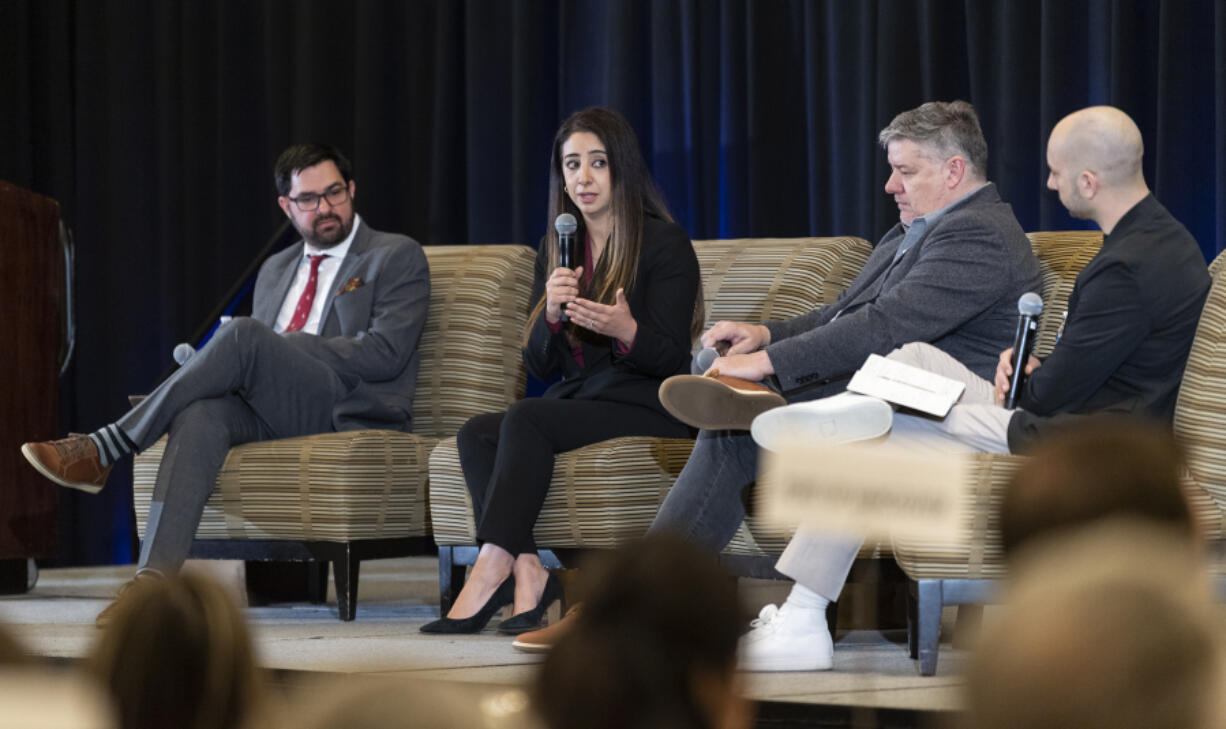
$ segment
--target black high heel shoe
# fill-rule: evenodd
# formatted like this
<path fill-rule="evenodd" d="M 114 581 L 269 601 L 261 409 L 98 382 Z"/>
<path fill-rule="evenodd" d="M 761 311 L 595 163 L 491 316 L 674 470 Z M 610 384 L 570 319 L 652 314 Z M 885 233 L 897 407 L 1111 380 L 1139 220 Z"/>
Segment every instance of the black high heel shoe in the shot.
<path fill-rule="evenodd" d="M 563 598 L 563 589 L 561 581 L 552 572 L 548 577 L 540 599 L 535 608 L 519 613 L 501 622 L 497 627 L 497 631 L 504 634 L 515 635 L 539 629 L 544 615 L 548 608 L 556 601 Z"/>
<path fill-rule="evenodd" d="M 420 632 L 438 634 L 468 634 L 480 632 L 496 612 L 505 606 L 512 603 L 514 599 L 514 575 L 507 577 L 477 613 L 467 618 L 455 619 L 444 617 L 421 626 Z"/>

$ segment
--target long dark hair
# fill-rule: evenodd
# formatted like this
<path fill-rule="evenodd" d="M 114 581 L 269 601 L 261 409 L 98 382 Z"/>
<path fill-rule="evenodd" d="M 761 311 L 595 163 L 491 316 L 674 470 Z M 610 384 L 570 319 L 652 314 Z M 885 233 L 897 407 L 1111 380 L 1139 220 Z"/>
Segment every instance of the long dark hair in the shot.
<path fill-rule="evenodd" d="M 641 153 L 636 134 L 626 119 L 616 111 L 601 107 L 590 107 L 571 114 L 560 126 L 553 141 L 550 166 L 548 217 L 546 223 L 546 242 L 549 258 L 547 270 L 552 271 L 557 265 L 557 233 L 554 227 L 555 218 L 562 213 L 570 213 L 581 221 L 582 214 L 564 190 L 565 181 L 562 166 L 562 146 L 574 133 L 587 132 L 599 138 L 607 155 L 611 184 L 611 217 L 613 222 L 608 243 L 593 272 L 590 291 L 584 297 L 606 305 L 614 304 L 616 289 L 623 288 L 628 296 L 634 284 L 643 238 L 644 216 L 651 215 L 668 222 L 675 222 L 653 180 Z M 691 330 L 692 338 L 701 333 L 703 321 L 702 289 L 700 285 Z M 525 342 L 535 320 L 543 314 L 546 300 L 544 294 L 529 315 Z"/>

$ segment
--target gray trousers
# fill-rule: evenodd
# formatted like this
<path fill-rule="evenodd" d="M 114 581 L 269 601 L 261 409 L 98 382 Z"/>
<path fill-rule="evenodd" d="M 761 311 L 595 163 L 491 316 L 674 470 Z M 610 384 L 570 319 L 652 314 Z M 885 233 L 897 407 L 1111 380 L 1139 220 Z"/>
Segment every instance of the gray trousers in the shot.
<path fill-rule="evenodd" d="M 143 452 L 166 433 L 169 439 L 157 476 L 145 536 L 137 566 L 165 573 L 177 572 L 187 556 L 206 502 L 230 447 L 248 442 L 332 431 L 331 411 L 349 389 L 331 368 L 309 355 L 264 324 L 242 316 L 220 327 L 206 346 L 116 423 Z"/>

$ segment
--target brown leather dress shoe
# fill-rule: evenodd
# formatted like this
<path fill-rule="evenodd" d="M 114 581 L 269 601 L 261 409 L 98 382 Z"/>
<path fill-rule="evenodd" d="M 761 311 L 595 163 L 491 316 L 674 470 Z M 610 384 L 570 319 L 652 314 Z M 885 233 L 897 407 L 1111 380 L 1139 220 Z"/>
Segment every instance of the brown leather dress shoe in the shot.
<path fill-rule="evenodd" d="M 103 467 L 93 440 L 87 435 L 75 434 L 60 440 L 24 443 L 21 448 L 22 453 L 32 466 L 47 478 L 62 486 L 97 494 L 105 485 L 111 466 Z"/>
<path fill-rule="evenodd" d="M 667 378 L 660 386 L 659 398 L 666 410 L 683 423 L 702 429 L 713 430 L 748 430 L 754 418 L 765 411 L 785 405 L 786 401 L 781 395 L 758 383 L 719 374 L 716 369 L 705 375 L 679 375 Z"/>
<path fill-rule="evenodd" d="M 578 616 L 581 605 L 577 604 L 568 610 L 563 618 L 542 629 L 520 634 L 512 644 L 513 648 L 523 653 L 547 653 L 571 627 Z"/>

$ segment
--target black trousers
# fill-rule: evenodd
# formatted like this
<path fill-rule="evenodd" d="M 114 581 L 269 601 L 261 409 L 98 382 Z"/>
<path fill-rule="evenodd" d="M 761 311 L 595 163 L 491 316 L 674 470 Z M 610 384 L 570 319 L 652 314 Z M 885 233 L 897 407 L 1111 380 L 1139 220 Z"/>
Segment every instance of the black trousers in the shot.
<path fill-rule="evenodd" d="M 590 400 L 527 398 L 517 402 L 506 412 L 474 416 L 457 433 L 457 445 L 463 472 L 472 500 L 479 542 L 493 542 L 514 555 L 537 551 L 532 532 L 549 487 L 556 454 L 608 439 L 625 436 L 690 437 L 687 427 L 657 410 L 642 406 Z"/>

